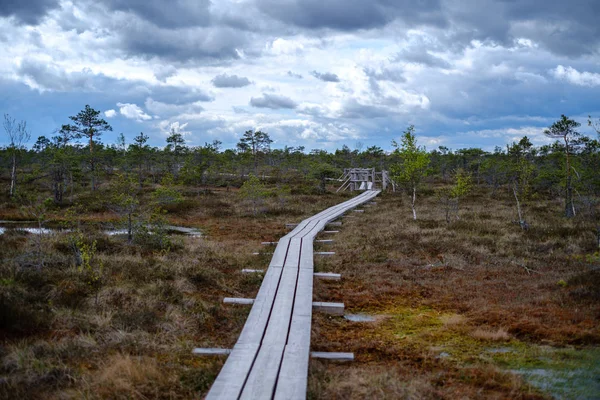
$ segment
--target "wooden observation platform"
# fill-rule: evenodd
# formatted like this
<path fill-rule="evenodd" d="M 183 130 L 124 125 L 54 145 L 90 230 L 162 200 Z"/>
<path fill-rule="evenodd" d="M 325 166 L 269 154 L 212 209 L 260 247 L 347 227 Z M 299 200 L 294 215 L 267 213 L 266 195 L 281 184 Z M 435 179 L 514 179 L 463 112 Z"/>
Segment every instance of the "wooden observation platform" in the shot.
<path fill-rule="evenodd" d="M 373 168 L 349 168 L 344 170 L 343 175 L 336 180 L 343 182 L 336 192 L 347 190 L 353 191 L 374 190 L 378 189 L 385 191 L 387 188 L 388 184 L 393 184 L 389 177 L 388 172 L 385 170 L 378 172 Z"/>

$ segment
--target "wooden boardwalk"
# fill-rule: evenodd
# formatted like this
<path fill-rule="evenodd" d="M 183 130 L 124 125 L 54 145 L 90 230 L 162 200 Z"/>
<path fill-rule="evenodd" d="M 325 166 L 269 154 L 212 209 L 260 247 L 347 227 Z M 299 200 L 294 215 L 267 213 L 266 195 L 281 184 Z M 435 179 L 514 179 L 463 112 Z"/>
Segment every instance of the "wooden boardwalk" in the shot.
<path fill-rule="evenodd" d="M 352 199 L 325 210 L 301 222 L 277 243 L 273 256 L 242 332 L 206 398 L 211 399 L 306 399 L 306 394 L 310 345 L 311 323 L 313 303 L 313 239 L 329 223 L 351 209 L 374 198 L 381 191 L 369 190 Z"/>

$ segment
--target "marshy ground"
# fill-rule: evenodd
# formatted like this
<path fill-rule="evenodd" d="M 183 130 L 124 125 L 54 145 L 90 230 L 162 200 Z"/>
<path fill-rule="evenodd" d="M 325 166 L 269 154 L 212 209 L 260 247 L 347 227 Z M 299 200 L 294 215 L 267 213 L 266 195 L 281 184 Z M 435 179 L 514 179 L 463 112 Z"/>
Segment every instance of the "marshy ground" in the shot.
<path fill-rule="evenodd" d="M 316 250 L 336 251 L 336 256 L 316 259 L 317 271 L 342 273 L 341 282 L 315 282 L 315 301 L 344 301 L 349 313 L 372 315 L 374 321 L 360 322 L 318 314 L 313 315 L 312 349 L 319 351 L 354 351 L 357 361 L 346 365 L 312 360 L 309 373 L 309 399 L 412 398 L 595 398 L 599 397 L 600 355 L 600 259 L 592 226 L 583 218 L 563 219 L 560 199 L 535 200 L 526 209 L 530 230 L 523 231 L 513 223 L 515 210 L 509 193 L 492 196 L 480 188 L 461 203 L 460 218 L 447 224 L 442 210 L 433 193 L 424 193 L 417 204 L 420 219 L 413 221 L 408 200 L 400 195 L 384 194 L 365 212 L 346 219 L 333 244 L 316 245 Z M 205 394 L 225 360 L 191 355 L 193 347 L 233 347 L 250 308 L 222 305 L 222 297 L 254 297 L 261 283 L 261 275 L 239 273 L 243 268 L 264 269 L 270 256 L 254 256 L 262 241 L 275 241 L 287 232 L 283 224 L 301 220 L 350 196 L 298 194 L 268 199 L 256 217 L 231 189 L 186 193 L 185 207 L 167 213 L 169 224 L 201 228 L 203 238 L 175 237 L 167 250 L 158 251 L 142 244 L 127 244 L 123 237 L 108 237 L 86 222 L 110 221 L 115 216 L 99 209 L 82 218 L 85 242 L 96 242 L 94 261 L 103 268 L 95 281 L 74 265 L 65 234 L 44 236 L 41 245 L 37 236 L 13 231 L 0 235 L 0 297 L 2 325 L 0 355 L 0 398 L 190 398 Z M 27 267 L 27 257 L 43 251 L 45 263 L 42 269 Z M 4 207 L 0 211 L 2 219 L 19 217 L 17 208 Z M 46 218 L 60 220 L 65 212 L 57 210 Z"/>

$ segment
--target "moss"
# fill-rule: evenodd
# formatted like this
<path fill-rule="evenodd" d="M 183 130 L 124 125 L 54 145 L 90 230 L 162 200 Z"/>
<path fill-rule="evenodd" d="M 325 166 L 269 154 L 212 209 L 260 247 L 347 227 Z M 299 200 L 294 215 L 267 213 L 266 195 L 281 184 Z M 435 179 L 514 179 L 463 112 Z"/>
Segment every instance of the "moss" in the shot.
<path fill-rule="evenodd" d="M 405 348 L 451 365 L 459 370 L 459 380 L 473 385 L 478 378 L 477 371 L 496 366 L 506 373 L 517 374 L 534 387 L 551 395 L 563 398 L 592 398 L 600 392 L 600 348 L 558 348 L 528 343 L 513 338 L 505 341 L 478 339 L 470 335 L 474 327 L 469 325 L 467 320 L 456 314 L 445 312 L 440 312 L 428 307 L 416 307 L 397 306 L 389 308 L 370 311 L 380 317 L 381 322 L 374 331 L 367 331 L 382 342 L 392 341 L 399 342 Z M 521 391 L 530 393 L 532 388 L 523 384 Z"/>

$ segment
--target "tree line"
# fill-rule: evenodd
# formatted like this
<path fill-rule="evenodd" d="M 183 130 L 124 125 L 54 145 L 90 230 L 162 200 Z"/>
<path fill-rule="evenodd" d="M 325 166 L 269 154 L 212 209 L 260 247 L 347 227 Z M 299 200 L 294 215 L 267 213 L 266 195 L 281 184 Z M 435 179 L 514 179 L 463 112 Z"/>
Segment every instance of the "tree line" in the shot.
<path fill-rule="evenodd" d="M 188 146 L 182 134 L 172 128 L 163 148 L 148 145 L 148 136 L 141 132 L 128 140 L 121 132 L 115 145 L 102 143 L 102 134 L 113 129 L 96 110 L 87 105 L 79 113 L 68 118 L 70 122 L 61 126 L 52 137 L 39 136 L 31 148 L 24 147 L 32 136 L 25 121 L 18 121 L 5 113 L 3 127 L 9 145 L 0 149 L 1 180 L 7 183 L 3 191 L 10 199 L 18 193 L 20 184 L 29 184 L 52 193 L 52 201 L 59 205 L 69 202 L 74 192 L 85 190 L 92 192 L 115 176 L 125 175 L 140 187 L 160 183 L 167 177 L 176 184 L 196 186 L 213 185 L 240 185 L 250 174 L 275 181 L 312 180 L 315 190 L 323 191 L 329 179 L 339 177 L 345 167 L 370 167 L 389 170 L 395 182 L 409 193 L 412 212 L 416 220 L 419 189 L 425 184 L 442 183 L 436 194 L 447 207 L 449 216 L 472 185 L 487 186 L 494 197 L 501 188 L 507 188 L 514 199 L 520 225 L 525 229 L 527 225 L 522 206 L 537 196 L 564 197 L 564 216 L 572 217 L 582 210 L 596 210 L 600 193 L 600 141 L 580 134 L 578 123 L 564 115 L 544 131 L 545 135 L 557 140 L 550 144 L 535 147 L 528 137 L 489 152 L 476 147 L 453 150 L 443 146 L 430 150 L 418 145 L 414 126 L 403 132 L 400 143 L 392 142 L 394 150 L 390 153 L 377 146 L 364 148 L 359 143 L 353 150 L 346 146 L 332 152 L 317 150 L 306 152 L 304 146 L 271 149 L 272 140 L 267 132 L 249 130 L 244 133 L 234 149 L 223 149 L 219 140 L 199 146 Z M 600 135 L 600 124 L 590 118 L 589 123 Z"/>

